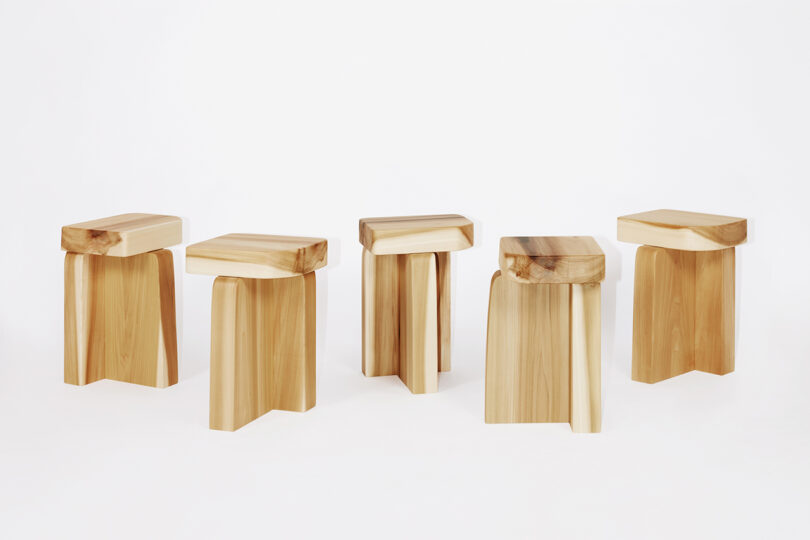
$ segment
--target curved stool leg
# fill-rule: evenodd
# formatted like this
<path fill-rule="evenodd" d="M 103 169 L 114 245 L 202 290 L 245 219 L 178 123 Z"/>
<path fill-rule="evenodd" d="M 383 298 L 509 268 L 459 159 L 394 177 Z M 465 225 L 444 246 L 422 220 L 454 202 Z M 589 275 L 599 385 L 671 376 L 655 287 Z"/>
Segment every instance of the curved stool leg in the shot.
<path fill-rule="evenodd" d="M 570 360 L 571 364 L 570 423 L 572 431 L 582 433 L 597 433 L 601 431 L 601 287 L 599 283 L 571 284 L 571 338 L 570 343 L 571 351 Z"/>
<path fill-rule="evenodd" d="M 487 337 L 486 391 L 485 422 L 490 423 L 546 422 L 569 422 L 569 318 L 570 286 L 566 284 L 524 284 L 505 278 L 498 270 L 492 278 Z"/>

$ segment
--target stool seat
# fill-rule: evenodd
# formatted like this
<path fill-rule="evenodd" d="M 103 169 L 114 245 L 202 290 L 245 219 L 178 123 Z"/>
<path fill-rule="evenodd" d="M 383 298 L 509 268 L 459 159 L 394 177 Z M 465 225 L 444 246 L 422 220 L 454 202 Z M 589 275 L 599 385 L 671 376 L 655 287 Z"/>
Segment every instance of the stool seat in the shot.
<path fill-rule="evenodd" d="M 186 248 L 186 271 L 190 273 L 211 275 L 265 279 L 270 278 L 283 278 L 304 275 L 327 265 L 327 240 L 322 238 L 233 233 L 221 236 L 191 245 Z"/>
<path fill-rule="evenodd" d="M 175 216 L 140 213 L 128 213 L 109 217 L 63 226 L 61 236 L 61 248 L 68 252 L 119 257 L 127 257 L 161 249 L 182 243 L 182 220 Z"/>
<path fill-rule="evenodd" d="M 467 249 L 473 245 L 473 222 L 463 216 L 454 214 L 437 215 L 372 218 L 359 219 L 360 242 L 372 255 L 381 255 L 446 252 Z"/>
<path fill-rule="evenodd" d="M 165 248 L 182 242 L 182 222 L 180 217 L 142 213 L 130 213 L 63 226 L 61 232 L 61 248 L 66 251 L 64 265 L 64 381 L 69 384 L 84 385 L 103 379 L 107 379 L 156 387 L 166 387 L 177 383 L 177 349 L 173 253 Z"/>
<path fill-rule="evenodd" d="M 503 275 L 513 280 L 525 283 L 593 283 L 603 281 L 605 273 L 605 257 L 600 247 L 592 237 L 587 236 L 545 237 L 535 236 L 533 237 L 502 237 L 500 243 L 499 265 Z"/>
<path fill-rule="evenodd" d="M 726 249 L 744 243 L 747 237 L 747 220 L 743 218 L 683 211 L 663 209 L 618 217 L 618 240 L 626 242 L 687 251 L 705 251 Z"/>

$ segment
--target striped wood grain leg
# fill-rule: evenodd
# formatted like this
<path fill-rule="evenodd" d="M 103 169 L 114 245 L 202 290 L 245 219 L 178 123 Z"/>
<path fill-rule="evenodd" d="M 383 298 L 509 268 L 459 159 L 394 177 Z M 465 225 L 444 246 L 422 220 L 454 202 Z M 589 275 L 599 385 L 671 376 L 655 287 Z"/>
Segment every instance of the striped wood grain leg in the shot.
<path fill-rule="evenodd" d="M 303 275 L 286 278 L 258 280 L 260 288 L 260 304 L 257 310 L 260 349 L 258 369 L 259 385 L 259 397 L 263 408 L 303 412 L 315 406 L 316 400 L 316 279 L 314 271 Z"/>
<path fill-rule="evenodd" d="M 399 288 L 400 284 L 398 260 L 398 255 L 374 255 L 364 248 L 362 263 L 362 371 L 367 376 L 395 375 L 399 373 Z"/>
<path fill-rule="evenodd" d="M 437 259 L 437 285 L 438 319 L 439 363 L 439 371 L 444 372 L 450 371 L 451 367 L 451 358 L 450 354 L 451 346 L 451 269 L 450 265 L 451 257 L 451 252 L 439 252 L 435 254 Z"/>
<path fill-rule="evenodd" d="M 413 394 L 429 393 L 438 391 L 438 375 L 439 367 L 437 277 L 437 259 L 435 253 L 418 253 L 399 256 L 400 278 L 400 377 Z"/>
<path fill-rule="evenodd" d="M 734 371 L 735 271 L 735 247 L 721 250 L 696 252 L 696 294 L 695 317 L 695 369 L 706 372 L 722 375 Z"/>
<path fill-rule="evenodd" d="M 601 431 L 601 287 L 599 283 L 571 284 L 570 296 L 570 424 L 573 431 L 580 433 L 597 433 Z"/>
<path fill-rule="evenodd" d="M 640 382 L 653 383 L 693 370 L 695 365 L 695 252 L 648 246 L 641 246 L 637 251 L 635 268 L 633 334 L 633 356 L 632 379 Z"/>
<path fill-rule="evenodd" d="M 504 277 L 498 270 L 492 278 L 488 319 L 485 403 L 485 422 L 490 423 L 548 422 L 569 422 L 569 338 L 569 302 L 570 286 L 566 284 L 522 284 Z"/>
<path fill-rule="evenodd" d="M 96 284 L 102 271 L 100 265 L 101 257 L 93 255 L 68 252 L 65 256 L 64 321 L 64 381 L 69 384 L 84 385 L 104 378 L 104 341 L 98 337 L 103 337 L 103 305 L 98 297 Z"/>
<path fill-rule="evenodd" d="M 165 387 L 177 383 L 177 356 L 172 253 L 168 250 L 159 250 L 128 257 L 101 257 L 103 276 L 97 282 L 100 289 L 98 293 L 104 305 L 105 378 L 155 387 Z"/>
<path fill-rule="evenodd" d="M 233 431 L 269 411 L 268 403 L 261 404 L 259 400 L 258 355 L 256 317 L 258 280 L 254 279 L 220 276 L 214 280 L 212 301 L 210 406 L 209 425 L 211 429 Z"/>

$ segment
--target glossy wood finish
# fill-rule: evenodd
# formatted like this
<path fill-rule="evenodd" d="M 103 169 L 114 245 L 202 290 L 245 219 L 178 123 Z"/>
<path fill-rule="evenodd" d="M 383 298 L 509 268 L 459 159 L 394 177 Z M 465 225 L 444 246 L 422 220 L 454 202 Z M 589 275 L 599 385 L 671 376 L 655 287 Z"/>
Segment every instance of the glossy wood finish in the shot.
<path fill-rule="evenodd" d="M 165 387 L 177 383 L 177 351 L 173 264 L 172 253 L 166 249 L 127 257 L 111 257 L 87 254 L 67 253 L 65 257 L 64 378 L 66 383 L 84 385 L 104 378 L 156 387 Z"/>
<path fill-rule="evenodd" d="M 213 289 L 211 358 L 210 415 L 210 429 L 233 431 L 273 409 L 292 411 L 306 411 L 315 405 L 316 393 L 316 326 L 315 273 L 311 272 L 304 275 L 278 279 L 259 279 L 232 277 L 217 277 Z"/>
<path fill-rule="evenodd" d="M 186 271 L 190 273 L 266 279 L 271 278 L 283 278 L 306 274 L 323 267 L 327 264 L 328 241 L 321 238 L 235 233 L 221 236 L 191 245 L 186 248 Z"/>
<path fill-rule="evenodd" d="M 178 217 L 174 216 L 138 213 L 130 213 L 69 225 L 62 227 L 61 238 L 61 248 L 69 252 L 120 257 L 127 257 L 165 248 L 182 243 L 182 220 Z"/>

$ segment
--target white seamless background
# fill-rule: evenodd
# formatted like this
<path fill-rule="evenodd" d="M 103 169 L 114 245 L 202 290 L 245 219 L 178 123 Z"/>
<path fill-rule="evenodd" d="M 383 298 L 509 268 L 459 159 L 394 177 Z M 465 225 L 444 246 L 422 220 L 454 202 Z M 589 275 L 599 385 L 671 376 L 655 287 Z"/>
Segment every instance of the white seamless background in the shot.
<path fill-rule="evenodd" d="M 0 538 L 299 538 L 505 538 L 807 538 L 810 340 L 808 177 L 810 173 L 810 4 L 802 1 L 465 1 L 357 2 L 0 0 Z M 182 215 L 187 244 L 231 231 L 329 237 L 329 267 L 318 273 L 319 342 L 317 407 L 304 414 L 273 411 L 233 434 L 207 430 L 211 277 L 184 274 L 182 245 L 175 247 L 181 382 L 165 391 L 106 381 L 79 388 L 62 383 L 63 255 L 58 246 L 63 224 L 132 211 Z M 603 293 L 603 433 L 574 436 L 566 424 L 488 425 L 483 424 L 486 307 L 501 235 L 594 235 L 608 257 Z M 749 217 L 749 242 L 737 249 L 737 372 L 721 377 L 695 372 L 651 386 L 630 381 L 634 246 L 616 242 L 616 216 L 660 207 Z M 437 394 L 414 396 L 394 377 L 366 379 L 361 373 L 359 217 L 459 212 L 476 221 L 476 246 L 453 256 L 453 371 L 441 376 Z"/>

